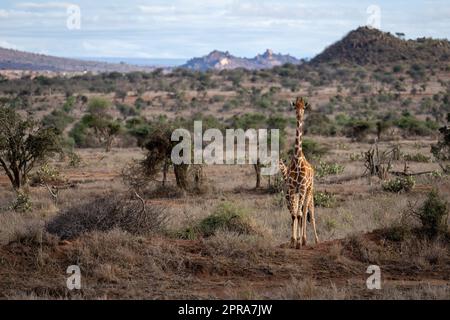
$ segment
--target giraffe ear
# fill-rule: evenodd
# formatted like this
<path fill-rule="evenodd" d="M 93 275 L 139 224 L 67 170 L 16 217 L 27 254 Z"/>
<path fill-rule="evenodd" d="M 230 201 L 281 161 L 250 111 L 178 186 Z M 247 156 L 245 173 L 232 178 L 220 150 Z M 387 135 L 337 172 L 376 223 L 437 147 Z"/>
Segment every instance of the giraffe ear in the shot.
<path fill-rule="evenodd" d="M 295 102 L 294 101 L 290 101 L 291 106 L 295 106 Z"/>

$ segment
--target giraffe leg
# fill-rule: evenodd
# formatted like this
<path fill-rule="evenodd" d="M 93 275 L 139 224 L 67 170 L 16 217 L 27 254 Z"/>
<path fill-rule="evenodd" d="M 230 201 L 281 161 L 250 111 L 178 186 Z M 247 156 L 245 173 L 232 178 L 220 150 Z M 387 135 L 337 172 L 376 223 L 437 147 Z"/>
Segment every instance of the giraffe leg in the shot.
<path fill-rule="evenodd" d="M 298 209 L 299 198 L 298 194 L 292 193 L 289 197 L 290 201 L 291 201 L 289 210 L 290 210 L 292 218 L 292 222 L 291 243 L 291 247 L 295 248 L 296 244 L 298 240 L 298 221 L 299 223 L 298 217 L 298 213 L 297 215 Z"/>
<path fill-rule="evenodd" d="M 298 220 L 296 216 L 292 215 L 292 225 L 291 242 L 291 247 L 295 248 L 297 240 L 297 236 Z"/>
<path fill-rule="evenodd" d="M 303 244 L 301 245 L 306 245 L 307 236 L 306 231 L 306 224 L 307 220 L 308 208 L 307 203 L 305 203 L 303 208 L 303 212 L 302 229 L 302 238 L 298 240 Z"/>
<path fill-rule="evenodd" d="M 319 242 L 317 233 L 316 228 L 315 220 L 314 203 L 314 198 L 312 195 L 309 205 L 309 210 L 311 218 L 311 221 L 313 228 L 315 238 L 315 242 L 316 244 Z"/>
<path fill-rule="evenodd" d="M 311 189 L 308 188 L 308 189 L 304 206 L 303 207 L 303 218 L 304 218 L 302 222 L 302 236 L 301 241 L 303 245 L 306 245 L 307 240 L 306 225 L 308 218 L 308 210 L 310 215 L 311 215 L 310 206 L 311 200 L 312 198 Z"/>
<path fill-rule="evenodd" d="M 302 236 L 302 223 L 303 219 L 301 215 L 298 215 L 298 227 L 297 229 L 298 235 L 296 243 L 296 249 L 300 249 L 302 244 L 300 240 L 301 240 Z"/>
<path fill-rule="evenodd" d="M 306 194 L 303 190 L 301 197 L 301 198 L 298 209 L 298 216 L 301 217 L 300 222 L 301 222 L 299 226 L 300 231 L 299 232 L 299 236 L 297 240 L 298 242 L 297 247 L 301 247 L 304 244 L 306 244 L 306 211 L 307 205 L 306 201 L 307 199 Z M 304 241 L 302 240 L 305 239 Z"/>

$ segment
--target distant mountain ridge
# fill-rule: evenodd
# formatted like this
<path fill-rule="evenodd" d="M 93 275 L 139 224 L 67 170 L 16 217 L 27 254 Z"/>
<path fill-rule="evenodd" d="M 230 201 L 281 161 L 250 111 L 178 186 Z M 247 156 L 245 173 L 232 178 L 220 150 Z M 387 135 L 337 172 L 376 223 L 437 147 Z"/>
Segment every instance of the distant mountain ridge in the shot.
<path fill-rule="evenodd" d="M 0 70 L 18 70 L 41 71 L 66 72 L 82 72 L 86 71 L 97 72 L 110 72 L 115 71 L 120 72 L 143 71 L 150 71 L 154 69 L 153 67 L 138 66 L 121 63 L 110 63 L 95 61 L 89 61 L 74 59 L 57 57 L 46 55 L 32 53 L 9 49 L 0 48 Z"/>
<path fill-rule="evenodd" d="M 369 65 L 377 65 L 407 62 L 429 64 L 446 64 L 450 62 L 450 41 L 443 39 L 419 38 L 415 40 L 405 40 L 390 33 L 366 27 L 360 27 L 351 31 L 340 40 L 329 46 L 322 52 L 306 63 L 310 65 L 316 65 L 326 63 Z M 113 72 L 152 71 L 157 67 L 120 63 L 114 63 L 63 58 L 8 49 L 0 48 L 0 70 L 52 71 L 57 72 Z M 305 63 L 303 59 L 298 59 L 290 55 L 278 54 L 268 49 L 263 53 L 251 58 L 236 57 L 229 53 L 216 50 L 202 57 L 192 58 L 180 67 L 198 71 L 215 70 L 223 70 L 241 68 L 251 70 L 268 69 L 288 63 L 297 65 Z M 170 66 L 167 70 L 174 67 Z"/>
<path fill-rule="evenodd" d="M 388 32 L 383 32 L 377 29 L 365 27 L 360 27 L 350 32 L 342 39 L 336 42 L 327 48 L 311 60 L 311 64 L 330 63 L 330 62 L 341 63 L 349 63 L 361 65 L 378 64 L 386 64 L 405 61 L 414 61 L 428 63 L 433 63 L 448 62 L 450 59 L 450 42 L 445 40 L 426 38 L 419 38 L 415 40 L 404 40 L 395 36 Z"/>
<path fill-rule="evenodd" d="M 185 64 L 180 67 L 200 71 L 204 71 L 212 69 L 218 70 L 242 68 L 251 70 L 260 69 L 267 69 L 287 63 L 295 64 L 299 64 L 303 61 L 290 55 L 276 54 L 268 48 L 263 54 L 259 54 L 253 58 L 244 58 L 233 56 L 227 51 L 223 52 L 215 50 L 205 56 L 191 59 Z"/>

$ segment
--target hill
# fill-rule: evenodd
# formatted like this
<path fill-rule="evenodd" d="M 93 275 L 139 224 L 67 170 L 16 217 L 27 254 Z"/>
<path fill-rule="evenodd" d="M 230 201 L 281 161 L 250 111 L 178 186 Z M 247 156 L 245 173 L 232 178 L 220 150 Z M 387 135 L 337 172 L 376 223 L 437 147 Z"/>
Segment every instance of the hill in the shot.
<path fill-rule="evenodd" d="M 439 40 L 428 38 L 419 38 L 415 40 L 405 40 L 388 33 L 366 27 L 361 27 L 348 33 L 344 38 L 328 47 L 321 53 L 311 60 L 311 64 L 328 63 L 332 62 L 339 63 L 346 63 L 362 65 L 374 65 L 400 62 L 404 61 L 434 64 L 450 61 L 450 42 L 447 40 Z"/>
<path fill-rule="evenodd" d="M 110 72 L 115 71 L 120 72 L 143 71 L 150 71 L 155 68 L 130 65 L 122 63 L 111 63 L 92 61 L 86 61 L 74 59 L 64 58 L 32 53 L 9 49 L 0 48 L 0 70 L 17 70 L 40 71 L 67 72 L 81 72 L 85 71 L 98 72 Z"/>
<path fill-rule="evenodd" d="M 268 49 L 263 54 L 259 54 L 253 58 L 244 58 L 233 56 L 229 52 L 213 51 L 207 55 L 202 57 L 193 58 L 180 67 L 200 71 L 204 71 L 212 69 L 218 70 L 242 68 L 251 70 L 262 69 L 267 69 L 287 63 L 296 64 L 300 64 L 302 61 L 289 55 L 275 54 L 272 50 Z"/>

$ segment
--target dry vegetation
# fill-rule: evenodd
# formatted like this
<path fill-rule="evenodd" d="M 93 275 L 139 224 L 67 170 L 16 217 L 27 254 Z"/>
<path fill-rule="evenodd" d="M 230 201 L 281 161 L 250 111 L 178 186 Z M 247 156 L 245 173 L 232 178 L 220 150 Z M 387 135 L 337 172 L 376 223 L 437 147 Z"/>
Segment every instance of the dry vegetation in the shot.
<path fill-rule="evenodd" d="M 129 191 L 120 178 L 121 166 L 131 159 L 142 157 L 141 150 L 115 149 L 105 155 L 102 150 L 78 150 L 84 166 L 73 170 L 65 161 L 53 163 L 67 179 L 76 182 L 76 188 L 60 190 L 59 201 L 56 205 L 44 187 L 30 187 L 33 211 L 22 213 L 5 210 L 0 217 L 0 234 L 2 243 L 0 265 L 2 296 L 9 298 L 232 298 L 316 299 L 367 298 L 374 299 L 449 298 L 450 255 L 448 239 L 440 237 L 431 239 L 413 233 L 394 238 L 399 231 L 389 229 L 398 225 L 412 203 L 419 207 L 432 187 L 437 187 L 441 195 L 449 202 L 450 184 L 446 177 L 421 176 L 411 192 L 394 194 L 384 191 L 378 178 L 362 178 L 345 181 L 347 176 L 357 176 L 363 172 L 363 161 L 353 161 L 345 156 L 359 151 L 346 139 L 335 139 L 334 144 L 349 145 L 344 149 L 331 149 L 324 159 L 345 165 L 344 172 L 332 178 L 337 181 L 342 177 L 343 182 L 328 182 L 329 177 L 318 180 L 317 189 L 332 195 L 335 200 L 330 206 L 318 208 L 318 227 L 321 244 L 298 250 L 287 249 L 290 219 L 280 194 L 254 190 L 254 174 L 251 166 L 206 166 L 207 184 L 215 187 L 200 196 L 193 194 L 171 194 L 170 190 L 176 189 L 174 176 L 169 173 L 167 194 L 150 192 L 162 188 L 155 182 L 145 199 L 147 212 L 161 214 L 158 208 L 164 208 L 165 223 L 156 227 L 144 218 L 142 225 L 129 225 L 123 218 L 134 221 L 141 210 L 139 201 L 132 198 L 127 206 L 130 214 L 123 216 L 124 211 L 106 210 L 116 206 L 121 200 L 116 196 Z M 65 269 L 72 264 L 80 264 L 83 276 L 83 290 L 73 292 L 65 288 Z M 370 292 L 365 286 L 365 270 L 369 264 L 379 264 L 382 270 L 383 290 Z M 14 199 L 6 180 L 2 180 L 2 208 L 6 208 Z M 437 164 L 411 163 L 411 170 L 437 169 Z M 401 145 L 405 152 L 415 152 L 417 142 L 404 141 Z M 358 148 L 366 149 L 369 145 L 360 144 Z M 409 222 L 413 228 L 418 221 Z"/>

